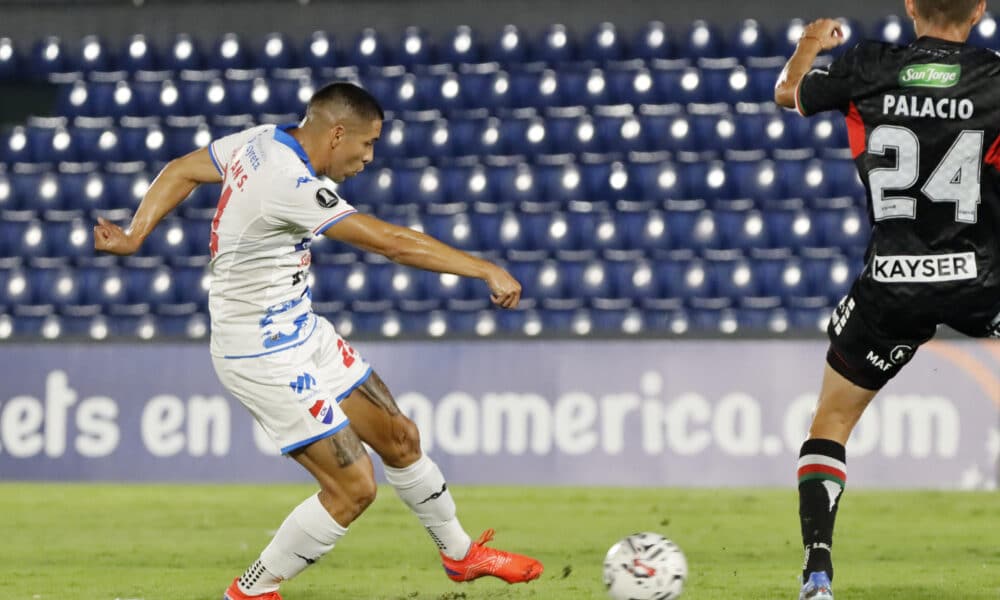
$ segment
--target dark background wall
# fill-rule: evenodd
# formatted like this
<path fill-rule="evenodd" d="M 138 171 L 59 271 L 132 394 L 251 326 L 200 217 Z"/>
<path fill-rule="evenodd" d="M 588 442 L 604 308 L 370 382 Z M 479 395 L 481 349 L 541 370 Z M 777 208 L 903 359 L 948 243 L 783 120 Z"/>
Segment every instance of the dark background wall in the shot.
<path fill-rule="evenodd" d="M 320 28 L 350 39 L 362 27 L 373 26 L 388 35 L 398 34 L 406 25 L 417 24 L 436 35 L 467 23 L 491 39 L 505 23 L 515 23 L 533 33 L 549 23 L 563 23 L 578 33 L 585 32 L 601 21 L 612 21 L 628 32 L 653 19 L 679 27 L 701 18 L 728 25 L 750 17 L 770 25 L 795 17 L 848 16 L 870 22 L 889 13 L 903 14 L 903 0 L 841 0 L 835 3 L 815 0 L 570 0 L 398 0 L 226 1 L 194 2 L 98 0 L 93 1 L 21 0 L 0 0 L 0 37 L 11 37 L 19 46 L 45 35 L 58 35 L 70 41 L 94 32 L 114 42 L 139 31 L 160 40 L 182 31 L 210 38 L 229 30 L 251 36 L 277 30 L 300 36 Z"/>

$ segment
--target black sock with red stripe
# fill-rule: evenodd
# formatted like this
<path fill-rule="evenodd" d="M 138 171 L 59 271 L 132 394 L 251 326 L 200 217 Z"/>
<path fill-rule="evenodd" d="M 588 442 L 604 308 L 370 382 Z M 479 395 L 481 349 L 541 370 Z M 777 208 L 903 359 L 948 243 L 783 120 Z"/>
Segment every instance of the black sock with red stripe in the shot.
<path fill-rule="evenodd" d="M 824 571 L 833 579 L 833 568 L 831 554 L 834 526 L 840 497 L 846 483 L 846 448 L 838 442 L 822 439 L 809 439 L 802 446 L 798 465 L 799 511 L 805 558 L 803 569 L 803 579 L 807 578 L 811 572 Z"/>

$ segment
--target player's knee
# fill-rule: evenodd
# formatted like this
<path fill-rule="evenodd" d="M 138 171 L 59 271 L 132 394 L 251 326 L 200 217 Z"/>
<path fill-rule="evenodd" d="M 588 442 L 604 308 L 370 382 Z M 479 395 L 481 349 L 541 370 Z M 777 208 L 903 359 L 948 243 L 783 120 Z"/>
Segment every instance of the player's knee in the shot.
<path fill-rule="evenodd" d="M 401 466 L 410 464 L 418 459 L 421 455 L 420 438 L 419 430 L 414 422 L 410 419 L 404 416 L 399 416 L 394 424 L 392 445 L 393 451 L 392 462 Z"/>

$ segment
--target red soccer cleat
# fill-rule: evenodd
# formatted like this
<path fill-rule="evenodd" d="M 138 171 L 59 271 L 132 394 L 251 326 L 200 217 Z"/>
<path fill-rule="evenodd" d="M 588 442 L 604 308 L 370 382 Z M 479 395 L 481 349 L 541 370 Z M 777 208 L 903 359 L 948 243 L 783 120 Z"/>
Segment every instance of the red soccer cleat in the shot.
<path fill-rule="evenodd" d="M 543 566 L 539 561 L 523 555 L 511 553 L 486 547 L 486 543 L 492 540 L 495 533 L 493 529 L 488 529 L 473 543 L 464 559 L 460 560 L 453 560 L 442 554 L 443 565 L 448 577 L 457 582 L 469 581 L 485 576 L 493 576 L 510 583 L 528 582 L 539 577 L 543 571 Z"/>
<path fill-rule="evenodd" d="M 282 600 L 282 598 L 278 592 L 269 592 L 261 595 L 249 596 L 241 592 L 238 585 L 238 578 L 236 578 L 227 589 L 224 594 L 223 600 Z"/>

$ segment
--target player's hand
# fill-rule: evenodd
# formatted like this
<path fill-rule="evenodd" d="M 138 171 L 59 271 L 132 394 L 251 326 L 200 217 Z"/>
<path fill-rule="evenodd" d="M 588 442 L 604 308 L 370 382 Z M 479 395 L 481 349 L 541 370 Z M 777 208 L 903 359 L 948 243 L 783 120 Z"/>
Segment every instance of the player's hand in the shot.
<path fill-rule="evenodd" d="M 94 228 L 94 244 L 95 250 L 121 256 L 134 254 L 138 249 L 139 243 L 119 226 L 106 220 L 106 219 L 99 217 L 97 225 Z"/>
<path fill-rule="evenodd" d="M 808 39 L 815 40 L 820 43 L 822 50 L 830 50 L 846 43 L 846 39 L 840 22 L 834 19 L 819 19 L 805 26 L 800 41 Z"/>
<path fill-rule="evenodd" d="M 493 303 L 504 308 L 514 308 L 518 305 L 521 293 L 521 286 L 519 282 L 504 269 L 495 265 L 491 265 L 491 269 L 484 278 L 490 290 Z"/>

